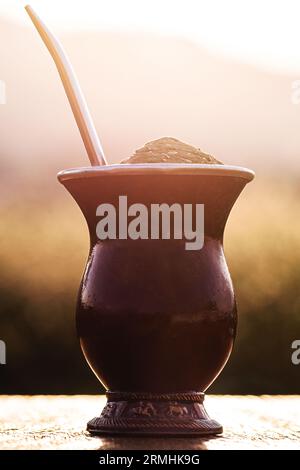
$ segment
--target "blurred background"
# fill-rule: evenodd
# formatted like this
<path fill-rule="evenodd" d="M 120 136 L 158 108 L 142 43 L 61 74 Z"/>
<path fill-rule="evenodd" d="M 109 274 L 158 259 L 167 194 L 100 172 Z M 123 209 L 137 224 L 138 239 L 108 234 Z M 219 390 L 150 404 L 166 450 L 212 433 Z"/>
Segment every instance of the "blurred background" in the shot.
<path fill-rule="evenodd" d="M 234 1 L 154 0 L 150 2 L 134 0 L 91 1 L 39 0 L 30 3 L 60 38 L 71 59 L 85 94 L 109 162 L 115 163 L 129 156 L 146 142 L 164 136 L 172 136 L 198 147 L 226 163 L 250 167 L 256 171 L 256 180 L 246 188 L 232 211 L 225 234 L 225 252 L 236 290 L 239 313 L 239 329 L 234 351 L 228 364 L 211 389 L 219 393 L 300 393 L 300 368 L 291 363 L 291 342 L 300 338 L 300 83 L 300 6 L 298 1 Z M 86 365 L 77 341 L 74 323 L 74 311 L 77 292 L 88 250 L 88 236 L 83 217 L 73 201 L 56 179 L 57 172 L 64 168 L 88 165 L 88 160 L 55 66 L 25 12 L 21 1 L 0 0 L 0 138 L 0 261 L 1 271 L 0 294 L 0 337 L 7 345 L 7 365 L 0 365 L 0 393 L 92 393 L 100 390 L 98 382 Z"/>

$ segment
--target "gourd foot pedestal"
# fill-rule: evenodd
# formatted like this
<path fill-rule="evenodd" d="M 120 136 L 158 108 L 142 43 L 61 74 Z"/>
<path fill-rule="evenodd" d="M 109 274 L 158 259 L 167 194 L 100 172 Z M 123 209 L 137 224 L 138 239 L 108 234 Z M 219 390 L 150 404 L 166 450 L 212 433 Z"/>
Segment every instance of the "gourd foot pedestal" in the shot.
<path fill-rule="evenodd" d="M 107 402 L 100 416 L 95 418 L 88 422 L 87 429 L 91 434 L 115 434 L 138 435 L 151 435 L 155 436 L 164 435 L 189 436 L 193 435 L 198 436 L 221 434 L 223 430 L 220 424 L 209 417 L 204 407 L 204 393 L 195 392 L 158 394 L 146 393 L 141 393 L 107 392 Z"/>

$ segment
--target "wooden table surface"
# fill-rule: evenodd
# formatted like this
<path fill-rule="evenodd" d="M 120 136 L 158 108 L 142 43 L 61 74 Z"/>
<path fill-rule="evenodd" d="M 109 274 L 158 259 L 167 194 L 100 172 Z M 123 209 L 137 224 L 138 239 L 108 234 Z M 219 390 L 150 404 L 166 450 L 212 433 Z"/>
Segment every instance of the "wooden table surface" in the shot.
<path fill-rule="evenodd" d="M 86 396 L 0 396 L 0 449 L 42 449 L 131 450 L 135 449 L 152 450 L 190 449 L 194 450 L 215 449 L 300 449 L 300 396 L 207 396 L 206 401 L 206 407 L 210 415 L 224 426 L 224 434 L 220 437 L 208 439 L 190 438 L 92 437 L 85 430 L 86 422 L 100 412 L 105 402 L 105 396 Z"/>

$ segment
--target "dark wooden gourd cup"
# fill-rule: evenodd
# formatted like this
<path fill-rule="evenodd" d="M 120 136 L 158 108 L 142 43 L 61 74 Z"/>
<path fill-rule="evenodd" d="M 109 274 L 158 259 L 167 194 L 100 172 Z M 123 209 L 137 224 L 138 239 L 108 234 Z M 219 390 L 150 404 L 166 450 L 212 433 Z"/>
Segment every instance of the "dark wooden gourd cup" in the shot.
<path fill-rule="evenodd" d="M 222 426 L 208 416 L 203 406 L 204 393 L 223 368 L 231 353 L 236 332 L 237 319 L 234 293 L 222 246 L 224 227 L 233 204 L 246 184 L 254 178 L 253 172 L 243 168 L 219 165 L 143 164 L 137 165 L 116 165 L 68 170 L 59 173 L 58 178 L 74 198 L 84 214 L 90 232 L 90 252 L 79 293 L 77 308 L 77 327 L 82 349 L 88 363 L 107 391 L 107 403 L 100 416 L 88 422 L 88 430 L 93 433 L 107 433 L 199 435 L 222 433 Z M 205 240 L 202 250 L 190 251 L 185 249 L 185 240 L 121 239 L 100 241 L 96 235 L 97 216 L 96 209 L 100 203 L 111 203 L 117 208 L 120 194 L 128 196 L 128 205 L 141 202 L 150 210 L 150 204 L 204 204 L 205 218 Z"/>

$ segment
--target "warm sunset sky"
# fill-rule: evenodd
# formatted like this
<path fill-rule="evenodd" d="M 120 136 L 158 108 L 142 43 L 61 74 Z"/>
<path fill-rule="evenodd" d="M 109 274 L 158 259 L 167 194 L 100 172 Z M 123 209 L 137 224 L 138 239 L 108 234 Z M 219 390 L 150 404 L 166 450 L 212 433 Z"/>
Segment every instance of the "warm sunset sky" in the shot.
<path fill-rule="evenodd" d="M 171 136 L 201 148 L 224 162 L 252 167 L 256 170 L 300 172 L 300 101 L 293 101 L 294 85 L 298 86 L 300 99 L 300 1 L 292 0 L 150 0 L 32 0 L 30 3 L 48 26 L 60 39 L 69 56 L 77 74 L 99 133 L 108 161 L 114 163 L 129 156 L 146 142 L 164 136 Z M 6 85 L 7 104 L 0 106 L 0 171 L 7 175 L 26 172 L 25 168 L 54 172 L 68 166 L 80 166 L 88 163 L 80 137 L 53 61 L 32 24 L 23 7 L 27 3 L 20 0 L 0 0 L 0 81 Z"/>
<path fill-rule="evenodd" d="M 98 29 L 130 31 L 134 30 L 156 32 L 163 34 L 179 35 L 191 39 L 199 44 L 247 62 L 291 72 L 300 71 L 300 2 L 296 0 L 155 0 L 148 1 L 144 0 L 33 0 L 28 2 L 20 0 L 0 0 L 0 14 L 29 25 L 21 6 L 30 3 L 49 24 L 57 29 Z"/>

